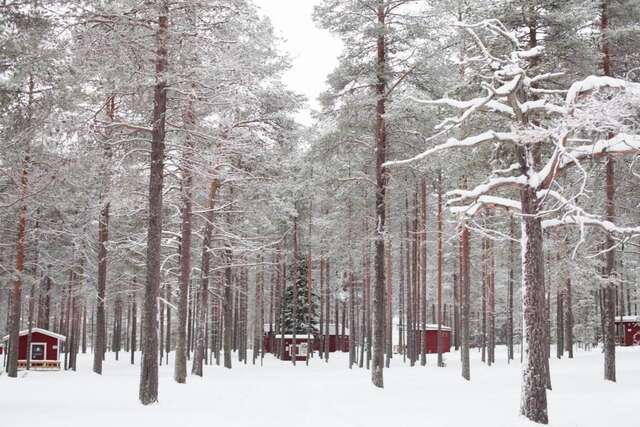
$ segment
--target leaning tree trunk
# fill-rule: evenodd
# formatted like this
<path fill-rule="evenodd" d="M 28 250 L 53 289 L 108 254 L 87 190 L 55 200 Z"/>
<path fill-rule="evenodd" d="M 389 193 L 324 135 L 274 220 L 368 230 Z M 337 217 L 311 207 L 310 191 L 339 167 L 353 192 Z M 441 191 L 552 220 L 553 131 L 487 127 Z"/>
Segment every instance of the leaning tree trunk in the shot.
<path fill-rule="evenodd" d="M 143 354 L 142 358 L 139 397 L 142 404 L 147 405 L 158 401 L 158 367 L 157 304 L 161 279 L 161 255 L 163 188 L 165 124 L 167 105 L 167 79 L 165 74 L 167 66 L 167 51 L 169 31 L 169 9 L 167 0 L 162 0 L 160 4 L 158 20 L 156 61 L 156 84 L 154 90 L 154 102 L 149 192 L 147 254 L 147 275 L 142 320 L 144 331 L 141 337 Z"/>

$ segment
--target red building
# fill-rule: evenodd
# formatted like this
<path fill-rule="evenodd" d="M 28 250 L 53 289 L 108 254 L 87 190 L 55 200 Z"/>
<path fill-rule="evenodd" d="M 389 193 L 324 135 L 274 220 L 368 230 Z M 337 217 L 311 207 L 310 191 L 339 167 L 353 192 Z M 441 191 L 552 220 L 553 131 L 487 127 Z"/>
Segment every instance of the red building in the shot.
<path fill-rule="evenodd" d="M 617 331 L 618 341 L 622 346 L 640 346 L 640 316 L 620 316 L 615 318 L 616 327 Z"/>
<path fill-rule="evenodd" d="M 293 336 L 289 334 L 283 336 L 269 331 L 269 325 L 265 325 L 265 330 L 263 338 L 264 352 L 276 354 L 281 345 L 283 350 L 281 360 L 292 360 L 292 354 L 297 354 L 296 360 L 306 360 L 309 348 L 307 340 L 307 334 L 302 333 L 296 335 L 296 347 L 293 346 Z M 321 347 L 326 340 L 328 340 L 328 352 L 349 352 L 349 339 L 348 330 L 345 330 L 345 335 L 335 335 L 335 326 L 330 325 L 328 334 L 321 335 L 319 334 L 311 336 L 311 345 L 312 351 L 320 351 Z"/>
<path fill-rule="evenodd" d="M 30 348 L 31 348 L 31 367 L 45 369 L 60 369 L 60 363 L 59 359 L 61 343 L 66 341 L 66 337 L 62 335 L 54 333 L 50 331 L 38 328 L 32 328 Z M 28 330 L 24 330 L 19 332 L 18 359 L 18 369 L 26 368 L 28 337 Z M 9 334 L 2 339 L 4 346 L 8 348 Z"/>
<path fill-rule="evenodd" d="M 422 334 L 422 338 L 421 341 L 426 353 L 437 353 L 438 328 L 437 324 L 426 325 L 426 330 L 419 329 L 418 333 Z M 451 328 L 446 326 L 442 326 L 440 327 L 442 338 L 442 352 L 446 353 L 450 352 L 451 344 Z"/>

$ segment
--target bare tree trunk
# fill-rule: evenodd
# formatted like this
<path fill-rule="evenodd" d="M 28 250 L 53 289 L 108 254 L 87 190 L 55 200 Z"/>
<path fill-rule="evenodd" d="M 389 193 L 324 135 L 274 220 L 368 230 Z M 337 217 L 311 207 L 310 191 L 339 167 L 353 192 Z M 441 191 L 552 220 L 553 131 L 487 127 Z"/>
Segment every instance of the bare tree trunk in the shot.
<path fill-rule="evenodd" d="M 615 341 L 616 337 L 615 328 L 616 283 L 615 264 L 615 243 L 610 235 L 607 235 L 606 245 L 607 245 L 605 272 L 605 277 L 609 281 L 604 291 L 604 374 L 605 380 L 616 382 Z M 614 172 L 614 163 L 613 159 L 609 158 L 606 165 L 607 170 L 606 177 L 606 196 L 607 220 L 613 222 L 615 219 L 615 210 L 614 201 L 615 195 Z"/>
<path fill-rule="evenodd" d="M 523 306 L 524 314 L 523 319 L 524 339 L 527 345 L 523 367 L 523 381 L 521 405 L 521 413 L 532 421 L 542 424 L 548 424 L 546 385 L 547 386 L 545 365 L 548 361 L 547 354 L 545 308 L 545 296 L 542 267 L 543 253 L 542 245 L 543 237 L 537 196 L 533 188 L 527 187 L 521 191 L 523 229 L 522 233 L 523 245 L 522 259 L 523 267 Z M 524 172 L 529 169 L 525 159 L 531 155 L 522 154 Z"/>
<path fill-rule="evenodd" d="M 496 341 L 495 318 L 495 271 L 494 248 L 493 242 L 490 238 L 487 242 L 487 259 L 488 263 L 487 274 L 487 299 L 488 309 L 487 313 L 488 333 L 487 340 L 488 338 L 488 364 L 491 365 L 495 363 L 495 347 Z"/>
<path fill-rule="evenodd" d="M 165 299 L 167 303 L 166 312 L 166 327 L 165 352 L 165 363 L 169 364 L 169 354 L 171 350 L 172 346 L 171 341 L 171 317 L 172 309 L 170 304 L 172 299 L 171 285 L 167 282 L 165 285 Z"/>
<path fill-rule="evenodd" d="M 510 216 L 510 228 L 509 257 L 508 289 L 507 302 L 508 305 L 507 310 L 507 339 L 508 361 L 509 362 L 514 359 L 514 320 L 513 301 L 515 278 L 515 245 L 516 239 L 515 222 L 513 216 Z"/>
<path fill-rule="evenodd" d="M 325 259 L 325 280 L 326 296 L 325 319 L 325 332 L 326 336 L 325 341 L 325 361 L 328 362 L 329 361 L 330 339 L 329 335 L 330 335 L 329 327 L 330 323 L 331 303 L 330 270 L 330 258 Z M 337 316 L 334 320 L 335 326 L 334 324 L 336 335 L 336 345 L 338 344 L 337 339 L 337 329 L 338 321 Z M 335 307 L 337 315 L 337 309 L 338 305 L 336 301 Z M 338 348 L 337 351 L 342 351 L 342 348 Z"/>
<path fill-rule="evenodd" d="M 130 332 L 131 336 L 130 345 L 130 361 L 131 365 L 135 365 L 135 354 L 137 347 L 136 332 L 137 334 L 137 303 L 136 288 L 137 282 L 134 276 L 132 299 L 131 320 L 131 328 Z"/>
<path fill-rule="evenodd" d="M 224 291 L 224 313 L 223 317 L 224 323 L 223 339 L 224 355 L 224 367 L 228 369 L 232 368 L 231 354 L 232 350 L 232 336 L 233 332 L 232 327 L 233 317 L 232 309 L 233 293 L 232 288 L 233 274 L 231 264 L 232 264 L 233 254 L 231 249 L 228 246 L 225 250 L 225 266 Z"/>
<path fill-rule="evenodd" d="M 181 169 L 182 173 L 182 206 L 181 211 L 182 223 L 181 228 L 180 279 L 178 307 L 178 323 L 174 378 L 177 383 L 185 383 L 187 374 L 187 361 L 190 345 L 188 333 L 190 329 L 189 314 L 189 291 L 191 283 L 191 269 L 192 203 L 192 186 L 193 182 L 192 169 L 193 145 L 191 139 L 187 136 L 184 149 Z M 194 121 L 193 114 L 188 107 L 184 115 L 185 124 L 192 127 Z"/>
<path fill-rule="evenodd" d="M 420 343 L 421 365 L 426 366 L 426 345 L 421 341 L 426 339 L 426 335 L 422 335 L 426 332 L 427 316 L 427 301 L 426 297 L 427 291 L 427 190 L 426 181 L 423 177 L 421 181 L 421 211 L 420 232 L 421 248 L 420 252 L 421 264 L 420 268 L 421 276 L 421 286 L 419 306 L 421 322 L 421 338 Z"/>
<path fill-rule="evenodd" d="M 443 318 L 442 308 L 443 296 L 443 269 L 444 265 L 443 240 L 443 220 L 442 181 L 442 172 L 438 171 L 438 200 L 437 223 L 437 231 L 438 235 L 437 252 L 438 261 L 437 270 L 437 324 L 438 329 L 437 334 L 437 363 L 439 367 L 444 367 L 443 352 L 442 322 Z"/>
<path fill-rule="evenodd" d="M 384 334 L 385 329 L 384 308 L 385 272 L 384 258 L 385 252 L 385 224 L 386 214 L 385 203 L 386 187 L 388 178 L 384 166 L 386 159 L 386 130 L 384 117 L 386 112 L 386 29 L 386 5 L 384 0 L 377 0 L 378 29 L 377 42 L 377 76 L 376 93 L 377 97 L 376 118 L 376 206 L 375 273 L 375 282 L 373 296 L 374 317 L 373 322 L 373 342 L 372 379 L 373 385 L 380 388 L 384 386 L 383 376 L 384 360 Z"/>
<path fill-rule="evenodd" d="M 25 266 L 26 238 L 27 216 L 27 208 L 26 199 L 28 195 L 28 181 L 30 157 L 30 149 L 28 140 L 27 145 L 22 163 L 22 168 L 20 182 L 20 190 L 23 201 L 19 209 L 17 232 L 15 265 L 16 265 L 14 285 L 11 297 L 9 331 L 9 342 L 7 372 L 9 377 L 17 378 L 17 369 L 19 353 L 19 337 L 22 301 L 22 285 Z M 29 77 L 29 98 L 27 112 L 26 125 L 31 126 L 31 108 L 33 101 L 33 91 L 34 85 L 33 78 Z"/>
<path fill-rule="evenodd" d="M 462 377 L 469 381 L 470 379 L 470 286 L 470 233 L 466 223 L 461 223 L 460 248 L 460 276 L 461 320 L 461 349 Z"/>
<path fill-rule="evenodd" d="M 401 222 L 400 229 L 400 263 L 398 271 L 399 271 L 399 289 L 398 293 L 399 303 L 399 323 L 398 327 L 399 339 L 399 348 L 403 356 L 403 362 L 406 362 L 407 351 L 406 351 L 405 328 L 405 276 L 404 242 L 403 235 L 403 228 Z"/>
<path fill-rule="evenodd" d="M 196 342 L 196 350 L 193 361 L 192 372 L 194 375 L 203 376 L 203 362 L 206 356 L 205 351 L 206 328 L 205 319 L 208 307 L 209 278 L 212 243 L 214 212 L 216 196 L 220 186 L 219 180 L 215 179 L 210 182 L 208 202 L 202 248 L 200 279 L 200 286 L 198 298 L 199 303 L 198 312 L 198 326 Z"/>
<path fill-rule="evenodd" d="M 158 26 L 156 38 L 157 42 L 154 99 L 151 157 L 149 188 L 149 212 L 147 246 L 147 280 L 145 292 L 142 321 L 144 332 L 141 337 L 143 354 L 142 359 L 139 398 L 143 405 L 148 405 L 158 401 L 158 351 L 157 304 L 161 279 L 161 254 L 163 190 L 165 125 L 167 106 L 167 83 L 166 72 L 168 55 L 167 50 L 169 34 L 169 8 L 167 0 L 162 0 L 159 4 Z"/>
<path fill-rule="evenodd" d="M 564 326 L 565 330 L 564 335 L 564 339 L 565 349 L 568 353 L 568 356 L 571 360 L 573 357 L 573 317 L 572 300 L 571 277 L 570 271 L 566 280 L 565 296 L 564 319 Z"/>
<path fill-rule="evenodd" d="M 564 334 L 565 330 L 564 325 L 564 298 L 563 293 L 560 289 L 559 285 L 556 298 L 556 337 L 557 342 L 556 351 L 556 355 L 558 359 L 562 358 L 564 351 Z"/>

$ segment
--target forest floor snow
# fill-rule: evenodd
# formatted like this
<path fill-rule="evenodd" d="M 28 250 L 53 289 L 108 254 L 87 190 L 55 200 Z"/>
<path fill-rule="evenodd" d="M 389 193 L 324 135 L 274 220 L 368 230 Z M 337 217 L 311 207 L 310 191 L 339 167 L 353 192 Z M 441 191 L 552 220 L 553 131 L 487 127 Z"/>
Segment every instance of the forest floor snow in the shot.
<path fill-rule="evenodd" d="M 288 362 L 280 362 L 270 355 L 265 356 L 263 367 L 235 363 L 232 371 L 213 366 L 205 368 L 204 379 L 190 376 L 186 385 L 178 385 L 172 380 L 173 364 L 161 366 L 159 404 L 143 407 L 137 400 L 139 367 L 129 365 L 129 354 L 122 354 L 119 362 L 109 353 L 101 376 L 91 373 L 92 355 L 79 355 L 78 372 L 20 372 L 17 380 L 0 375 L 0 422 L 5 426 L 108 427 L 119 426 L 188 427 L 200 425 L 231 427 L 268 427 L 275 426 L 316 427 L 390 427 L 407 425 L 496 427 L 533 426 L 518 415 L 520 392 L 520 362 L 507 365 L 505 347 L 498 347 L 495 366 L 489 367 L 481 363 L 479 352 L 472 351 L 472 380 L 469 384 L 460 377 L 459 353 L 446 354 L 447 367 L 437 369 L 434 356 L 430 355 L 426 367 L 407 367 L 396 354 L 391 367 L 385 371 L 385 390 L 376 389 L 371 385 L 369 371 L 356 368 L 348 370 L 346 354 L 333 354 L 328 364 L 315 357 L 307 368 L 303 362 L 294 367 Z M 551 363 L 553 390 L 548 394 L 551 427 L 594 427 L 629 424 L 637 420 L 637 409 L 640 402 L 640 347 L 617 349 L 618 383 L 604 382 L 601 351 L 577 352 L 574 360 L 553 358 Z"/>

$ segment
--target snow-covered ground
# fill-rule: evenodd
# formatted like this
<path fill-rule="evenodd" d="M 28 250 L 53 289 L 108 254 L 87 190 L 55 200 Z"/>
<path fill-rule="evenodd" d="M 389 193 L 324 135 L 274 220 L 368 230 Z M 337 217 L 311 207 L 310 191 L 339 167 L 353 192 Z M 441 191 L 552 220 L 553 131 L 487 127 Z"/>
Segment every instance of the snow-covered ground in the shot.
<path fill-rule="evenodd" d="M 328 365 L 316 358 L 307 368 L 302 362 L 296 367 L 267 355 L 264 367 L 236 364 L 231 371 L 216 367 L 207 367 L 204 379 L 189 377 L 187 385 L 178 385 L 172 379 L 173 365 L 161 367 L 160 403 L 145 408 L 137 402 L 139 367 L 130 366 L 125 356 L 117 363 L 109 353 L 102 378 L 91 373 L 91 355 L 80 356 L 78 372 L 21 372 L 17 380 L 0 375 L 0 425 L 13 426 L 100 427 L 153 426 L 187 427 L 201 425 L 228 427 L 306 426 L 387 427 L 413 425 L 444 426 L 507 427 L 529 425 L 518 416 L 520 380 L 519 362 L 507 366 L 504 347 L 498 347 L 496 365 L 489 367 L 481 364 L 477 350 L 472 352 L 472 383 L 460 379 L 458 353 L 447 354 L 447 368 L 436 368 L 434 356 L 428 359 L 428 367 L 411 368 L 394 359 L 391 369 L 385 371 L 385 390 L 379 390 L 370 385 L 368 370 L 347 370 L 345 354 L 335 355 Z M 549 393 L 551 425 L 557 427 L 597 427 L 613 425 L 634 425 L 637 421 L 640 398 L 640 347 L 617 349 L 618 384 L 602 381 L 602 355 L 598 350 L 577 353 L 575 359 L 552 360 L 553 391 Z"/>

